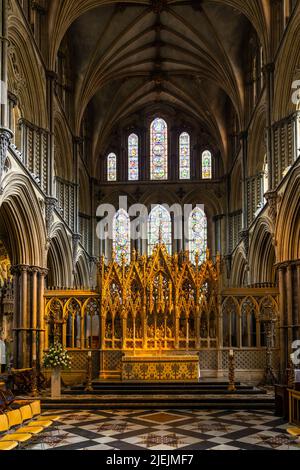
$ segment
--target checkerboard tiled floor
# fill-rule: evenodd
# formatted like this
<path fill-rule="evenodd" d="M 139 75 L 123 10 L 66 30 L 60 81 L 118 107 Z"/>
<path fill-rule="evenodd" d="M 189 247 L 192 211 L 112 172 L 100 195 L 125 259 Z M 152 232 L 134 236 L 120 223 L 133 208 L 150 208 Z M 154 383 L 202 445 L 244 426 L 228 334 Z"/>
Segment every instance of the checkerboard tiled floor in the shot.
<path fill-rule="evenodd" d="M 156 450 L 243 450 L 253 449 L 300 450 L 300 439 L 298 444 L 290 438 L 286 431 L 287 427 L 292 427 L 282 419 L 274 416 L 272 412 L 268 411 L 198 410 L 144 410 L 78 411 L 52 411 L 48 414 L 56 413 L 61 416 L 58 428 L 43 433 L 29 449 L 86 450 L 141 450 L 145 449 Z"/>

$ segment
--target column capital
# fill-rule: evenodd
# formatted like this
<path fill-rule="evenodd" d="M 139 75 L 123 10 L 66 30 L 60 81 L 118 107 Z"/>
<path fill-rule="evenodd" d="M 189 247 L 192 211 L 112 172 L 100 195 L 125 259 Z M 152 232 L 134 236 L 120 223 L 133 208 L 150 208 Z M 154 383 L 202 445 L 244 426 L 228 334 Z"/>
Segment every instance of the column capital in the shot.
<path fill-rule="evenodd" d="M 17 265 L 11 266 L 10 270 L 12 275 L 17 275 L 22 273 L 29 272 L 31 268 L 29 265 L 24 264 L 21 264 Z"/>
<path fill-rule="evenodd" d="M 39 273 L 41 277 L 46 277 L 48 275 L 49 269 L 47 268 L 39 268 Z"/>

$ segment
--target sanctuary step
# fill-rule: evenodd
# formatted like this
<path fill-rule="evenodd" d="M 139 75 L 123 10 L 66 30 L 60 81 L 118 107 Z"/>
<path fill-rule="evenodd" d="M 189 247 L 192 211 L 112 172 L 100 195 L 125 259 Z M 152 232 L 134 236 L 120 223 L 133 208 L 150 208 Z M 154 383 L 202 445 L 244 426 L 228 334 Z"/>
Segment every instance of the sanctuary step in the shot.
<path fill-rule="evenodd" d="M 140 393 L 144 395 L 158 394 L 177 395 L 180 393 L 187 395 L 200 394 L 206 395 L 212 393 L 226 395 L 232 393 L 228 391 L 228 382 L 183 383 L 163 383 L 148 383 L 144 382 L 140 383 L 110 383 L 95 381 L 93 383 L 93 391 L 89 392 L 89 395 L 112 395 L 116 394 L 124 396 L 134 393 Z M 251 394 L 255 395 L 258 393 L 265 394 L 265 391 L 258 388 L 246 385 L 242 385 L 238 382 L 236 386 L 238 394 Z M 83 385 L 74 387 L 69 390 L 65 390 L 64 395 L 86 395 Z"/>
<path fill-rule="evenodd" d="M 236 382 L 236 393 L 228 392 L 228 382 L 223 381 L 191 383 L 161 383 L 157 384 L 145 383 L 130 383 L 102 382 L 96 379 L 93 383 L 93 391 L 86 392 L 83 385 L 64 389 L 61 399 L 42 398 L 42 405 L 44 409 L 118 409 L 131 409 L 200 408 L 233 409 L 274 409 L 274 394 L 264 389 Z"/>

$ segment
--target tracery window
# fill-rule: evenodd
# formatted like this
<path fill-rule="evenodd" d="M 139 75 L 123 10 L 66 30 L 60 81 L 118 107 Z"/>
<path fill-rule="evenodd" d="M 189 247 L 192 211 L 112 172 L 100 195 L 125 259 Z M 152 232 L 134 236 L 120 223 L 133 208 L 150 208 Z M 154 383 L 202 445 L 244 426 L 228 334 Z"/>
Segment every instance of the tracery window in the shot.
<path fill-rule="evenodd" d="M 151 180 L 166 180 L 168 176 L 168 143 L 167 128 L 167 124 L 164 120 L 160 118 L 156 118 L 152 123 L 150 129 L 150 170 Z"/>
<path fill-rule="evenodd" d="M 190 179 L 190 137 L 188 133 L 186 132 L 182 132 L 179 138 L 179 167 L 180 179 Z"/>
<path fill-rule="evenodd" d="M 139 179 L 139 140 L 137 135 L 135 134 L 131 134 L 128 138 L 128 177 L 129 181 L 135 181 Z"/>
<path fill-rule="evenodd" d="M 155 247 L 160 241 L 165 244 L 165 245 L 170 255 L 172 251 L 171 221 L 170 213 L 169 213 L 166 208 L 161 205 L 157 205 L 157 206 L 153 208 L 149 215 L 148 222 L 148 254 L 151 255 Z"/>
<path fill-rule="evenodd" d="M 212 179 L 212 155 L 210 151 L 208 150 L 207 150 L 202 153 L 202 178 L 205 179 Z"/>
<path fill-rule="evenodd" d="M 107 157 L 107 180 L 110 181 L 117 181 L 117 158 L 115 153 L 110 153 Z"/>
<path fill-rule="evenodd" d="M 126 263 L 130 262 L 130 219 L 127 213 L 124 209 L 120 209 L 115 215 L 113 221 L 113 250 L 115 254 L 115 259 L 119 264 L 122 260 L 124 255 Z"/>
<path fill-rule="evenodd" d="M 195 264 L 195 258 L 196 252 L 199 256 L 199 261 L 202 262 L 206 259 L 207 239 L 207 219 L 204 211 L 199 207 L 194 208 L 189 217 L 189 245 L 190 261 Z"/>

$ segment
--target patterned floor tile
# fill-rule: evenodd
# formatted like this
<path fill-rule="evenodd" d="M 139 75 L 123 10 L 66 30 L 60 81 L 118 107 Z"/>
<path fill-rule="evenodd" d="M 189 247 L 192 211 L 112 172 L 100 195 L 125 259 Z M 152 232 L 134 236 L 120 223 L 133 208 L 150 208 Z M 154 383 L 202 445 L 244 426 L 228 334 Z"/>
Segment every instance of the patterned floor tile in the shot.
<path fill-rule="evenodd" d="M 270 411 L 255 410 L 249 411 L 217 410 L 167 410 L 107 410 L 83 411 L 53 410 L 47 414 L 59 414 L 58 431 L 49 429 L 37 437 L 34 443 L 26 448 L 33 450 L 98 450 L 102 451 L 121 450 L 186 450 L 289 450 L 300 450 L 300 445 L 290 438 L 286 430 L 289 425 L 282 419 L 277 417 Z"/>

